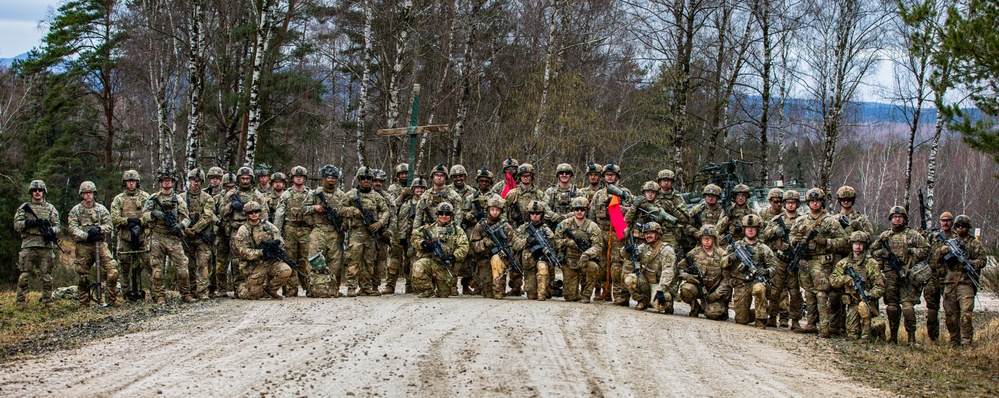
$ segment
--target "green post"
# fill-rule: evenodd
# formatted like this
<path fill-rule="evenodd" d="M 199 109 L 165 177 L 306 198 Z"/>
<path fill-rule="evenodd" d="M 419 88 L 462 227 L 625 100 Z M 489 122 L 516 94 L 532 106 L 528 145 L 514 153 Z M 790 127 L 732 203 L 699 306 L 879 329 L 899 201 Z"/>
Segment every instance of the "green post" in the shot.
<path fill-rule="evenodd" d="M 409 167 L 408 180 L 406 185 L 410 186 L 415 176 L 415 166 L 417 146 L 417 135 L 416 131 L 418 126 L 418 105 L 420 93 L 420 84 L 414 84 L 413 89 L 413 94 L 410 125 L 409 125 L 407 134 L 409 137 L 409 154 L 408 159 Z"/>

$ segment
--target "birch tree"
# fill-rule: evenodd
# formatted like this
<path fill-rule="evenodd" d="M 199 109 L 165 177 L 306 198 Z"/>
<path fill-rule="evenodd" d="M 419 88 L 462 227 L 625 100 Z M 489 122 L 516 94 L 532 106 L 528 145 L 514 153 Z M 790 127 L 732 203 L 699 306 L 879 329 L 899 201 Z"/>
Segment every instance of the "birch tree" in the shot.
<path fill-rule="evenodd" d="M 264 72 L 263 68 L 273 33 L 273 15 L 276 5 L 281 0 L 261 0 L 256 3 L 260 7 L 256 9 L 259 20 L 257 27 L 254 51 L 254 58 L 251 78 L 248 89 L 249 96 L 248 115 L 244 161 L 242 166 L 253 167 L 256 154 L 258 136 L 262 118 L 261 93 L 261 86 Z"/>
<path fill-rule="evenodd" d="M 188 123 L 186 145 L 186 170 L 194 169 L 199 162 L 201 156 L 203 144 L 203 134 L 202 130 L 204 107 L 203 100 L 205 88 L 204 84 L 206 63 L 205 54 L 206 29 L 205 19 L 204 0 L 190 0 L 187 12 L 186 21 L 188 26 L 187 55 L 188 111 Z"/>

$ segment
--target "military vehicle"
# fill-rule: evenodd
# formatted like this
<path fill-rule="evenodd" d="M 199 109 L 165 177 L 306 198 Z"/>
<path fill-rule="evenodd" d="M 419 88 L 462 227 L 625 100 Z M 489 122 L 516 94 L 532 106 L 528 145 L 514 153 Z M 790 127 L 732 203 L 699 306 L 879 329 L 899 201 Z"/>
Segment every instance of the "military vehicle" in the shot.
<path fill-rule="evenodd" d="M 779 180 L 770 186 L 763 186 L 752 169 L 753 163 L 748 161 L 733 159 L 722 163 L 709 163 L 700 170 L 688 184 L 689 192 L 681 194 L 690 209 L 703 202 L 702 189 L 706 184 L 715 184 L 722 188 L 722 196 L 719 202 L 726 207 L 731 205 L 733 188 L 739 184 L 749 185 L 751 193 L 748 203 L 754 212 L 769 206 L 767 195 L 770 189 L 774 188 L 787 189 L 795 189 L 803 196 L 808 187 L 793 179 L 788 185 Z"/>

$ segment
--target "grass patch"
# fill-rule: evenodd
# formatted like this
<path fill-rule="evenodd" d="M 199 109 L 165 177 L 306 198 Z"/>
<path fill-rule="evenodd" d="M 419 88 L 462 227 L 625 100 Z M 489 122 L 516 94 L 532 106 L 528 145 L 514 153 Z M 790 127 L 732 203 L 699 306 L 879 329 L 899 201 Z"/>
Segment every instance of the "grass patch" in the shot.
<path fill-rule="evenodd" d="M 848 340 L 834 340 L 834 346 L 837 353 L 843 360 L 838 363 L 850 376 L 872 386 L 905 396 L 955 396 L 974 397 L 999 395 L 999 375 L 996 371 L 999 360 L 999 313 L 989 312 L 976 312 L 974 316 L 975 340 L 972 347 L 952 348 L 949 343 L 949 336 L 941 318 L 941 336 L 937 342 L 930 341 L 924 327 L 926 320 L 920 319 L 916 347 L 911 348 L 904 344 L 894 345 L 881 342 L 867 344 Z M 904 340 L 904 331 L 900 331 L 899 341 Z"/>
<path fill-rule="evenodd" d="M 0 361 L 23 358 L 76 347 L 85 342 L 143 330 L 149 318 L 176 313 L 191 308 L 201 308 L 219 301 L 209 301 L 186 305 L 181 305 L 177 299 L 168 301 L 167 305 L 155 305 L 148 301 L 137 303 L 130 303 L 118 308 L 108 307 L 102 308 L 80 307 L 76 300 L 56 300 L 52 306 L 44 307 L 39 303 L 40 293 L 32 292 L 27 296 L 28 307 L 24 309 L 17 309 L 14 303 L 17 296 L 12 291 L 0 292 Z"/>

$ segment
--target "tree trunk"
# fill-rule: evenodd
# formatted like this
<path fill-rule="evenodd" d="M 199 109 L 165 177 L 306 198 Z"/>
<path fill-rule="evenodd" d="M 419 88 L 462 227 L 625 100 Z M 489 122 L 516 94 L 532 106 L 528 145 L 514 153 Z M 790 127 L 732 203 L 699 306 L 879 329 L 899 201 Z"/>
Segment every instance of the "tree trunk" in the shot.
<path fill-rule="evenodd" d="M 369 0 L 365 0 L 363 4 L 365 19 L 363 34 L 364 43 L 363 56 L 363 70 L 360 85 L 360 91 L 357 106 L 357 119 L 355 135 L 358 167 L 366 164 L 366 157 L 363 144 L 364 140 L 365 122 L 367 114 L 368 94 L 368 88 L 371 71 L 371 65 L 373 42 L 372 33 L 373 11 Z"/>
<path fill-rule="evenodd" d="M 400 111 L 402 95 L 402 90 L 403 70 L 405 67 L 407 50 L 409 46 L 411 31 L 413 0 L 406 0 L 401 3 L 400 31 L 398 39 L 396 41 L 396 52 L 393 64 L 391 77 L 389 80 L 389 86 L 388 95 L 389 99 L 386 112 L 387 118 L 387 128 L 394 128 L 399 126 Z M 370 28 L 370 21 L 366 21 L 366 43 L 371 39 Z M 370 5 L 366 4 L 366 19 L 370 11 Z M 366 48 L 370 45 L 365 44 Z"/>
<path fill-rule="evenodd" d="M 533 135 L 535 139 L 539 138 L 541 125 L 546 115 L 549 92 L 555 54 L 557 50 L 555 40 L 555 35 L 557 27 L 558 15 L 560 8 L 560 1 L 556 0 L 552 6 L 553 8 L 548 31 L 548 39 L 546 43 L 544 67 L 541 95 L 538 112 L 535 121 L 533 129 Z"/>
<path fill-rule="evenodd" d="M 205 39 L 203 7 L 202 0 L 193 0 L 193 7 L 191 11 L 189 41 L 188 67 L 189 111 L 189 120 L 187 136 L 186 159 L 186 170 L 194 169 L 199 162 L 201 154 L 203 138 L 201 129 L 204 106 L 202 102 L 204 87 L 204 45 Z"/>
<path fill-rule="evenodd" d="M 769 146 L 768 142 L 771 92 L 771 75 L 773 59 L 771 37 L 770 38 L 771 18 L 770 0 L 763 0 L 757 4 L 760 16 L 758 20 L 760 24 L 763 50 L 762 59 L 763 63 L 761 73 L 762 82 L 761 93 L 760 136 L 760 173 L 759 177 L 764 187 L 769 186 L 769 171 L 770 167 L 768 158 Z"/>
<path fill-rule="evenodd" d="M 269 0 L 262 0 L 263 4 L 260 10 L 259 20 L 255 42 L 255 50 L 253 68 L 249 89 L 249 110 L 246 133 L 245 152 L 243 166 L 248 167 L 253 167 L 255 160 L 262 109 L 260 101 L 260 87 L 262 79 L 264 59 L 268 50 L 272 29 L 272 15 L 274 4 Z"/>

